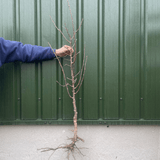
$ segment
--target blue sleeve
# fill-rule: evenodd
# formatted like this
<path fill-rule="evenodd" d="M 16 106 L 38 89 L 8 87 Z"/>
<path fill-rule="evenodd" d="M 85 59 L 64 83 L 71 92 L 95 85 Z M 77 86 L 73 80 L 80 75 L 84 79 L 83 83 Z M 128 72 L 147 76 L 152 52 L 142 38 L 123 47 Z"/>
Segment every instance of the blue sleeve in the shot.
<path fill-rule="evenodd" d="M 28 44 L 24 45 L 20 42 L 14 41 L 6 40 L 1 37 L 0 38 L 0 67 L 5 63 L 17 61 L 28 62 L 32 62 L 36 60 L 40 60 L 51 59 L 55 58 L 55 55 L 50 47 L 45 47 L 33 45 Z"/>

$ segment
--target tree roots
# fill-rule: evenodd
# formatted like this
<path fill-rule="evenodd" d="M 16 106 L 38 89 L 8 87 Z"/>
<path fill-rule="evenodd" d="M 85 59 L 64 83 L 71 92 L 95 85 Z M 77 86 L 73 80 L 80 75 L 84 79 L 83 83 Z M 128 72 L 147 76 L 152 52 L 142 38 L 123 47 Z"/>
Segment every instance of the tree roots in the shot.
<path fill-rule="evenodd" d="M 83 156 L 84 156 L 81 151 L 81 149 L 85 149 L 86 148 L 81 148 L 77 147 L 76 143 L 79 141 L 80 141 L 84 142 L 85 141 L 81 138 L 77 136 L 77 139 L 73 138 L 75 137 L 71 138 L 68 138 L 68 140 L 71 140 L 71 143 L 69 144 L 64 145 L 64 144 L 59 145 L 57 148 L 47 148 L 49 147 L 38 149 L 42 152 L 52 151 L 52 153 L 49 158 L 48 160 L 49 160 L 54 153 L 56 151 L 62 149 L 66 150 L 67 154 L 67 159 L 69 160 L 70 155 L 72 154 L 72 156 L 74 159 L 75 160 L 76 160 L 75 156 L 74 152 L 75 154 L 75 151 L 79 154 Z"/>

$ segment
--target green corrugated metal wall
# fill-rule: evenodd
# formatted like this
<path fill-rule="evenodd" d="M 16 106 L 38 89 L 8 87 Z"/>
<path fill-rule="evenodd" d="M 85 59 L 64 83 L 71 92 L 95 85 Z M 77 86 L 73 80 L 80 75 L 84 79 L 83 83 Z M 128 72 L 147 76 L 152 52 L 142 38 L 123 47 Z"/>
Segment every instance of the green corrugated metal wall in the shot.
<path fill-rule="evenodd" d="M 77 49 L 83 53 L 84 45 L 88 56 L 87 69 L 83 85 L 77 97 L 78 119 L 78 124 L 160 124 L 160 0 L 70 0 L 71 9 L 73 14 L 74 23 L 77 29 L 80 24 L 82 18 L 84 18 L 84 22 L 80 30 L 77 35 Z M 59 86 L 56 81 L 63 83 L 63 77 L 59 66 L 56 60 L 45 61 L 27 64 L 25 63 L 17 62 L 3 65 L 0 69 L 0 124 L 71 124 L 73 115 L 72 107 L 72 103 L 67 94 L 65 89 Z M 50 42 L 53 48 L 58 48 L 67 43 L 62 37 L 60 33 L 56 30 L 49 17 L 51 15 L 56 24 L 66 33 L 63 27 L 66 22 L 70 32 L 72 31 L 71 20 L 66 0 L 0 0 L 0 36 L 6 39 L 20 41 L 26 44 L 33 44 L 45 46 Z M 76 67 L 78 72 L 82 63 L 83 54 L 79 54 Z M 70 72 L 67 67 L 65 69 L 68 76 Z M 61 63 L 66 63 L 63 58 Z"/>

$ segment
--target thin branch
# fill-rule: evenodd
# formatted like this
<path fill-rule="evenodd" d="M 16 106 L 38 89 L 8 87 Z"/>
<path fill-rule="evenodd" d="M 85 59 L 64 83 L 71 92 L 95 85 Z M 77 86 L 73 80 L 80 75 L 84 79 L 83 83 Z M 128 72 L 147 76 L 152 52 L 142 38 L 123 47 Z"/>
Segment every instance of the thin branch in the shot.
<path fill-rule="evenodd" d="M 80 73 L 80 70 L 79 72 L 73 77 L 77 77 Z"/>
<path fill-rule="evenodd" d="M 83 18 L 82 17 L 81 23 L 79 27 L 76 31 L 76 34 L 78 32 L 81 27 L 83 22 Z"/>
<path fill-rule="evenodd" d="M 72 22 L 73 34 L 73 36 L 75 32 L 74 31 L 74 27 L 73 18 L 70 6 L 68 0 L 67 1 L 70 12 Z"/>
<path fill-rule="evenodd" d="M 64 87 L 68 86 L 68 85 L 72 87 L 73 86 L 68 83 L 64 85 L 60 84 L 57 80 L 56 82 L 61 86 Z"/>
<path fill-rule="evenodd" d="M 60 84 L 58 81 L 56 81 L 60 86 L 65 87 L 66 87 L 66 83 L 65 85 Z"/>
<path fill-rule="evenodd" d="M 77 39 L 76 39 L 72 47 L 72 49 L 75 45 L 77 41 Z"/>
<path fill-rule="evenodd" d="M 77 77 L 74 81 L 74 85 L 76 83 L 77 79 Z"/>
<path fill-rule="evenodd" d="M 82 25 L 83 20 L 83 18 L 79 27 L 75 32 L 76 34 L 78 32 Z M 70 39 L 72 40 L 74 37 L 74 36 Z"/>
<path fill-rule="evenodd" d="M 86 60 L 84 69 L 83 76 L 83 77 L 80 84 L 78 89 L 75 94 L 77 94 L 78 93 L 84 79 L 85 72 L 86 68 L 87 59 L 88 57 L 86 55 Z"/>
<path fill-rule="evenodd" d="M 65 28 L 70 39 L 70 43 L 71 41 L 71 35 L 70 35 L 67 27 L 66 26 L 66 22 L 65 24 Z"/>
<path fill-rule="evenodd" d="M 70 65 L 68 64 L 63 65 L 66 66 L 70 67 Z"/>
<path fill-rule="evenodd" d="M 62 65 L 59 59 L 58 60 L 58 61 L 62 71 L 65 82 L 66 85 L 67 83 L 65 73 Z M 67 84 L 66 86 L 67 92 L 70 98 L 74 98 L 70 95 L 69 90 Z M 53 49 L 50 44 L 49 41 L 48 43 L 52 50 L 53 50 Z M 57 55 L 55 53 L 56 57 L 57 59 Z"/>
<path fill-rule="evenodd" d="M 71 88 L 73 86 L 68 83 L 68 84 Z"/>
<path fill-rule="evenodd" d="M 73 80 L 67 77 L 68 80 L 72 81 Z"/>
<path fill-rule="evenodd" d="M 82 75 L 85 63 L 85 47 L 84 49 L 84 53 L 83 62 L 81 70 L 80 78 L 78 83 L 76 87 L 75 86 L 75 90 L 79 85 L 81 81 L 82 77 Z"/>
<path fill-rule="evenodd" d="M 76 54 L 78 55 L 80 52 L 80 51 Z"/>
<path fill-rule="evenodd" d="M 70 11 L 71 18 L 72 22 L 73 34 L 74 42 L 76 41 L 75 36 L 74 26 L 72 13 L 71 10 L 68 0 L 67 0 L 69 9 Z M 77 57 L 76 52 L 76 43 L 75 43 L 75 47 L 74 51 L 75 51 L 74 57 L 74 61 L 71 63 L 74 64 L 76 60 L 76 55 Z M 72 47 L 72 46 L 71 45 L 71 47 Z"/>
<path fill-rule="evenodd" d="M 57 27 L 51 16 L 50 17 L 53 23 L 56 28 L 62 35 L 65 39 L 67 41 L 70 43 L 70 42 L 65 36 L 61 30 Z"/>

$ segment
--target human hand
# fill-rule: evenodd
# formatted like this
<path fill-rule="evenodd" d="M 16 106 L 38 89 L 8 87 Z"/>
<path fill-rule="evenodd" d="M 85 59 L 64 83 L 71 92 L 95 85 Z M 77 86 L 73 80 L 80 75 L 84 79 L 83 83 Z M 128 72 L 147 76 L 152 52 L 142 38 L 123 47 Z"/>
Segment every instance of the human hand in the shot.
<path fill-rule="evenodd" d="M 67 45 L 64 45 L 64 46 L 58 49 L 56 49 L 56 55 L 60 57 L 67 56 L 65 55 L 69 55 L 74 52 L 73 48 Z"/>

